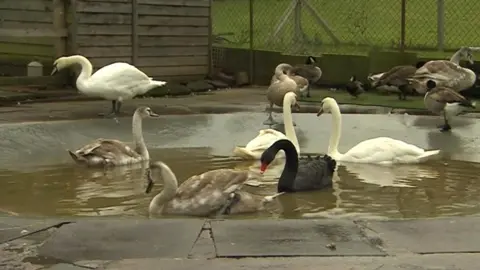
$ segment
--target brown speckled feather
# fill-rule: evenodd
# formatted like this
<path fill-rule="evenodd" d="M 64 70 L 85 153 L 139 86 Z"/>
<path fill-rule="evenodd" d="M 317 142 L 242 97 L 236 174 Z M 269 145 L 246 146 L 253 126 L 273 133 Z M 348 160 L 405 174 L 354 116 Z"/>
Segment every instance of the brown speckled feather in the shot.
<path fill-rule="evenodd" d="M 379 85 L 384 85 L 386 84 L 398 86 L 408 82 L 406 79 L 412 77 L 418 69 L 415 66 L 405 65 L 402 66 L 397 66 L 384 73 L 379 79 Z"/>
<path fill-rule="evenodd" d="M 294 92 L 298 95 L 296 91 L 297 87 L 296 83 L 294 82 L 282 82 L 278 81 L 270 85 L 267 91 L 267 99 L 274 104 L 280 107 L 284 106 L 283 105 L 283 99 L 286 93 L 290 92 Z"/>
<path fill-rule="evenodd" d="M 469 102 L 467 99 L 457 92 L 449 88 L 445 87 L 437 87 L 429 91 L 428 96 L 434 100 L 438 102 L 447 103 L 459 102 L 462 103 Z"/>

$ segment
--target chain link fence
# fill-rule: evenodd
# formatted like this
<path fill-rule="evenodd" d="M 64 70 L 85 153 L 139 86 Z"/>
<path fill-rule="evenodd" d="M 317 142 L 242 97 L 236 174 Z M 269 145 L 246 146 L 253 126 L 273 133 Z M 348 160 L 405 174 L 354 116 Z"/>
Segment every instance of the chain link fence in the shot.
<path fill-rule="evenodd" d="M 476 14 L 480 7 L 480 1 L 471 0 L 439 1 L 404 0 L 404 10 L 402 6 L 402 0 L 346 0 L 339 1 L 323 0 L 213 0 L 212 14 L 214 45 L 219 46 L 277 51 L 289 54 L 318 55 L 322 53 L 343 54 L 366 54 L 373 49 L 390 50 L 397 51 L 402 49 L 402 45 L 406 51 L 432 52 L 457 50 L 460 46 L 479 46 L 480 36 L 475 33 L 479 31 L 475 26 L 480 19 Z M 402 24 L 406 33 L 402 41 Z M 404 20 L 401 19 L 404 11 Z"/>

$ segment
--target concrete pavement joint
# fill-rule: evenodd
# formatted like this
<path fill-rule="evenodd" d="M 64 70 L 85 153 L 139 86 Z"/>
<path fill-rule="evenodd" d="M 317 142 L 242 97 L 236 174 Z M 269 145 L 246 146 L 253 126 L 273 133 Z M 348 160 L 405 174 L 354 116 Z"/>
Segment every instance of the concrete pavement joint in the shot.
<path fill-rule="evenodd" d="M 58 229 L 59 228 L 64 225 L 72 223 L 74 223 L 75 222 L 67 221 L 65 222 L 61 222 L 54 225 L 49 226 L 41 228 L 42 229 L 35 230 L 31 232 L 10 238 L 1 242 L 0 243 L 0 244 L 4 244 L 15 240 L 19 239 L 36 234 L 41 232 L 46 231 L 52 228 Z"/>

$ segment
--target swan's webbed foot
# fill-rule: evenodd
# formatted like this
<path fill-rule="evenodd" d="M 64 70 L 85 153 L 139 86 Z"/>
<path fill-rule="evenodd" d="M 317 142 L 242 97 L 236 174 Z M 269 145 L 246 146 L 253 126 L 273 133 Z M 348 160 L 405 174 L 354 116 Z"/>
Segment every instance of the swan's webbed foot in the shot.
<path fill-rule="evenodd" d="M 264 125 L 272 126 L 276 124 L 280 124 L 274 120 L 271 114 L 270 114 L 268 118 L 266 118 L 268 119 L 264 121 L 263 124 Z"/>
<path fill-rule="evenodd" d="M 451 129 L 451 127 L 448 123 L 439 127 L 441 128 L 440 131 L 443 132 L 450 131 Z"/>

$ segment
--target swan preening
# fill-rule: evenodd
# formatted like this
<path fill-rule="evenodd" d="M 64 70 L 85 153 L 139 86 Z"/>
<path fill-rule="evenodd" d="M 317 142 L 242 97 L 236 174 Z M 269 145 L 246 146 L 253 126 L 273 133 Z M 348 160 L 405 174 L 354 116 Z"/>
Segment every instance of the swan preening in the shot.
<path fill-rule="evenodd" d="M 137 68 L 127 63 L 119 62 L 108 65 L 101 68 L 92 75 L 93 67 L 89 60 L 83 56 L 79 55 L 72 55 L 74 56 L 62 57 L 55 60 L 52 75 L 58 71 L 68 67 L 74 64 L 79 64 L 81 67 L 81 72 L 76 81 L 77 89 L 82 93 L 89 96 L 98 97 L 112 101 L 112 112 L 106 116 L 114 116 L 119 114 L 121 105 L 124 100 L 131 99 L 138 95 L 143 95 L 153 88 L 165 85 L 167 82 L 159 81 L 155 81 Z"/>
<path fill-rule="evenodd" d="M 133 149 L 123 142 L 117 140 L 100 138 L 89 144 L 73 152 L 69 150 L 68 151 L 70 155 L 76 163 L 83 164 L 90 166 L 116 166 L 130 164 L 151 159 L 143 137 L 142 126 L 142 119 L 148 117 L 159 117 L 148 107 L 138 107 L 135 112 L 132 119 L 132 130 L 134 146 Z"/>
<path fill-rule="evenodd" d="M 163 190 L 152 199 L 149 205 L 149 214 L 169 214 L 174 215 L 205 216 L 249 213 L 259 211 L 263 209 L 265 203 L 270 201 L 279 194 L 264 197 L 256 196 L 241 190 L 244 183 L 251 178 L 255 176 L 250 172 L 245 170 L 223 169 L 208 171 L 199 175 L 194 175 L 188 179 L 179 186 L 176 176 L 169 166 L 162 162 L 156 162 L 151 164 L 147 174 L 148 182 L 145 193 L 150 193 L 155 182 L 163 179 L 164 185 Z"/>
<path fill-rule="evenodd" d="M 253 139 L 244 147 L 235 147 L 233 154 L 243 159 L 254 159 L 258 160 L 264 151 L 269 147 L 276 141 L 280 139 L 288 139 L 292 141 L 296 148 L 298 153 L 300 153 L 300 148 L 296 134 L 293 124 L 292 114 L 291 109 L 292 106 L 298 106 L 296 98 L 296 94 L 292 92 L 289 92 L 284 95 L 283 102 L 283 113 L 285 129 L 285 134 L 276 130 L 272 129 L 266 129 L 260 130 L 258 135 Z M 283 151 L 279 153 L 278 157 L 284 157 Z"/>
<path fill-rule="evenodd" d="M 340 141 L 341 131 L 341 114 L 340 109 L 335 99 L 328 97 L 322 100 L 320 109 L 316 116 L 319 116 L 324 113 L 331 113 L 333 119 L 332 124 L 332 132 L 329 141 L 327 154 L 337 161 L 364 163 L 388 164 L 403 163 L 419 163 L 430 159 L 436 157 L 440 154 L 440 150 L 431 150 L 427 151 L 414 145 L 398 140 L 387 137 L 380 137 L 363 141 L 358 144 L 342 155 L 338 150 L 338 146 Z"/>

